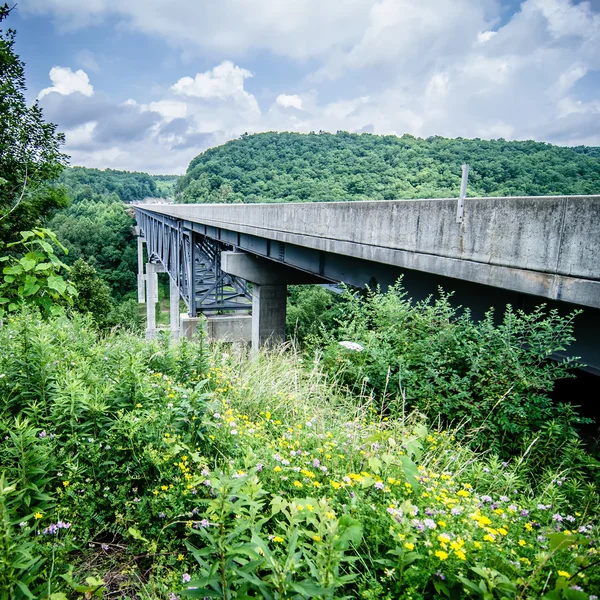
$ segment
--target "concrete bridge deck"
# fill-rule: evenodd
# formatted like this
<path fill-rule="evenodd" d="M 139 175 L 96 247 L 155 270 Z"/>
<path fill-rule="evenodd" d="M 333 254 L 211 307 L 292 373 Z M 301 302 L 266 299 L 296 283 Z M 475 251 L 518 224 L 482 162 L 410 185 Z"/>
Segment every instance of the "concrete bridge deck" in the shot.
<path fill-rule="evenodd" d="M 505 198 L 467 198 L 465 202 L 463 223 L 455 223 L 456 199 L 392 201 L 234 205 L 153 205 L 145 210 L 176 218 L 198 233 L 226 242 L 237 248 L 331 280 L 363 285 L 376 275 L 376 264 L 413 270 L 579 305 L 600 308 L 600 196 L 509 197 Z"/>

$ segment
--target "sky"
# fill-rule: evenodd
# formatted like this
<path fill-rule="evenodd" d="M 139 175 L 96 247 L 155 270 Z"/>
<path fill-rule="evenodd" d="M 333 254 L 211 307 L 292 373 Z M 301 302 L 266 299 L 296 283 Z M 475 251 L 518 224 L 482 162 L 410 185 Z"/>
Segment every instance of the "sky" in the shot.
<path fill-rule="evenodd" d="M 363 133 L 476 138 L 532 139 L 566 145 L 600 145 L 600 0 L 19 0 L 5 24 L 17 30 L 16 51 L 25 62 L 29 101 L 39 100 L 45 116 L 67 135 L 65 149 L 74 165 L 173 174 L 184 173 L 191 159 L 204 150 L 248 133 L 268 131 L 347 131 Z"/>

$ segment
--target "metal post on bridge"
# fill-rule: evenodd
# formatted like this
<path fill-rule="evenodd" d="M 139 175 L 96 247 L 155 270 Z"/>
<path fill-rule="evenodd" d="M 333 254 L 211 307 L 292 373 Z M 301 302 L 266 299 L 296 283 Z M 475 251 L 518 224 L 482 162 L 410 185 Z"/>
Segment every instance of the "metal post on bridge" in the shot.
<path fill-rule="evenodd" d="M 457 206 L 456 219 L 456 223 L 463 223 L 464 205 L 464 201 L 466 197 L 467 187 L 468 183 L 469 169 L 469 164 L 462 164 L 462 177 L 460 193 Z"/>

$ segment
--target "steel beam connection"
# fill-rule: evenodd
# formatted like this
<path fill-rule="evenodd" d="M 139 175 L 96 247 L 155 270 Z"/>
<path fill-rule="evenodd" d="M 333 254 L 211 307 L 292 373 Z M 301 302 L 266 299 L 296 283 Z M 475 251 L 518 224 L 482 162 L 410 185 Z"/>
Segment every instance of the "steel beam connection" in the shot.
<path fill-rule="evenodd" d="M 223 272 L 221 268 L 221 252 L 234 249 L 231 245 L 219 240 L 213 239 L 187 226 L 179 219 L 136 208 L 137 224 L 147 246 L 148 262 L 153 263 L 161 263 L 177 288 L 188 309 L 189 315 L 195 317 L 199 313 L 214 313 L 222 311 L 246 311 L 251 308 L 252 299 L 245 280 Z"/>

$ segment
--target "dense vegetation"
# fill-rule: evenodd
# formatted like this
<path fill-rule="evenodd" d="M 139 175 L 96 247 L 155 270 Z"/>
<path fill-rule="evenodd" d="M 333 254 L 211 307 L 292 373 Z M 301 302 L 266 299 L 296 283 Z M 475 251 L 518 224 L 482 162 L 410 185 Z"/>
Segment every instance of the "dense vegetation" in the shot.
<path fill-rule="evenodd" d="M 157 185 L 157 181 L 151 176 L 145 173 L 122 171 L 110 169 L 101 170 L 83 167 L 72 167 L 64 170 L 58 181 L 68 188 L 70 198 L 75 202 L 100 196 L 115 194 L 123 202 L 129 203 L 142 201 L 149 197 L 161 197 L 161 192 Z"/>
<path fill-rule="evenodd" d="M 470 196 L 592 194 L 600 192 L 600 159 L 597 148 L 570 148 L 532 141 L 509 141 L 434 137 L 422 139 L 407 135 L 401 137 L 339 132 L 335 135 L 322 132 L 318 134 L 270 133 L 250 135 L 204 152 L 192 160 L 185 175 L 177 183 L 184 202 L 276 202 L 457 197 L 460 187 L 461 165 L 467 161 L 471 167 L 468 192 Z"/>
<path fill-rule="evenodd" d="M 597 485 L 587 485 L 579 465 L 570 464 L 563 448 L 551 447 L 566 460 L 540 465 L 539 454 L 519 450 L 503 461 L 477 442 L 477 432 L 495 434 L 492 418 L 475 428 L 467 417 L 455 431 L 440 427 L 435 414 L 410 413 L 412 382 L 405 397 L 345 391 L 324 375 L 322 362 L 276 351 L 249 358 L 243 350 L 205 346 L 202 341 L 173 343 L 166 337 L 150 342 L 126 332 L 100 337 L 90 321 L 60 316 L 45 322 L 28 310 L 11 318 L 0 331 L 0 523 L 0 587 L 7 598 L 48 597 L 54 600 L 104 593 L 113 597 L 326 598 L 504 598 L 587 599 L 600 585 Z M 348 343 L 327 348 L 328 360 L 347 370 L 348 354 L 377 353 L 375 346 L 361 352 Z M 414 310 L 414 317 L 437 327 L 439 312 Z M 490 372 L 490 387 L 506 388 L 511 382 Z M 524 356 L 513 359 L 514 377 L 529 364 Z M 542 436 L 531 434 L 531 445 L 552 443 Z M 434 353 L 429 360 L 441 369 L 445 359 Z M 507 354 L 498 348 L 493 356 L 500 362 Z M 545 324 L 556 332 L 565 323 Z M 392 305 L 390 296 L 378 301 Z"/>
<path fill-rule="evenodd" d="M 135 222 L 118 197 L 113 195 L 95 195 L 89 199 L 83 199 L 70 205 L 56 214 L 49 222 L 49 227 L 54 230 L 69 252 L 63 259 L 68 265 L 81 258 L 94 267 L 99 275 L 110 287 L 115 299 L 119 299 L 136 288 L 137 254 L 133 229 Z"/>

